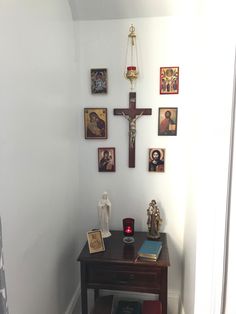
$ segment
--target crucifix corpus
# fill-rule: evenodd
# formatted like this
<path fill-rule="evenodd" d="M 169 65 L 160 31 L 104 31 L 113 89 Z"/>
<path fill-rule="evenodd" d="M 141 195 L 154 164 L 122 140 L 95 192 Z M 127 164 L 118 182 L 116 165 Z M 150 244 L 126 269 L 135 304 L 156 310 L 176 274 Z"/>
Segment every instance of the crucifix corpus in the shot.
<path fill-rule="evenodd" d="M 152 109 L 148 108 L 136 108 L 136 93 L 134 92 L 130 92 L 129 95 L 129 108 L 123 109 L 114 109 L 114 115 L 121 115 L 125 117 L 128 120 L 129 124 L 129 167 L 134 169 L 135 165 L 135 149 L 136 129 L 136 123 L 137 119 L 144 115 L 151 115 L 152 113 Z"/>

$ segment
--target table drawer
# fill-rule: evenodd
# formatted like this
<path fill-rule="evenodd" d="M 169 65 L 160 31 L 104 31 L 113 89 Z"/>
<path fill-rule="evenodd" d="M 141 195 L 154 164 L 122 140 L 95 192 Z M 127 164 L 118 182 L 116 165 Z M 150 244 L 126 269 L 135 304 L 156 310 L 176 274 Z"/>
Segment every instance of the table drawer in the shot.
<path fill-rule="evenodd" d="M 103 284 L 120 285 L 118 286 L 127 285 L 134 286 L 147 287 L 159 289 L 160 287 L 160 283 L 161 271 L 157 269 L 158 270 L 152 271 L 146 271 L 141 269 L 137 270 L 131 268 L 123 267 L 125 268 L 119 267 L 114 268 L 114 264 L 112 268 L 108 267 L 89 267 L 88 274 L 88 282 L 90 283 L 97 284 L 95 283 Z"/>

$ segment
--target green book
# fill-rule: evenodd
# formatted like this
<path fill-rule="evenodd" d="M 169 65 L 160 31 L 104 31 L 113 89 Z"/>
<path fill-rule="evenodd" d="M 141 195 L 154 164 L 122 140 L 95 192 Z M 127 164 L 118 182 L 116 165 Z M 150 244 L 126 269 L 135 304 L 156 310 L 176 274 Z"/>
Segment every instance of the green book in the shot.
<path fill-rule="evenodd" d="M 157 260 L 161 251 L 162 247 L 162 242 L 160 241 L 145 240 L 142 245 L 138 251 L 138 257 L 142 257 L 147 259 L 156 260 Z"/>
<path fill-rule="evenodd" d="M 137 301 L 130 301 L 120 300 L 117 307 L 116 314 L 140 314 L 142 313 L 141 308 L 141 303 Z"/>

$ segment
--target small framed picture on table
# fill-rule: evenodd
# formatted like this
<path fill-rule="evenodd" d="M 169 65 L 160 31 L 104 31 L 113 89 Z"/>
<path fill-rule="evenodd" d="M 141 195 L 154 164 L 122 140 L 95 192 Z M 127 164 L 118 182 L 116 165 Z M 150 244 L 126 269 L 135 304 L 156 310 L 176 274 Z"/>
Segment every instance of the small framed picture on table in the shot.
<path fill-rule="evenodd" d="M 91 253 L 95 253 L 105 251 L 104 241 L 103 240 L 101 230 L 97 229 L 96 230 L 92 230 L 87 232 L 87 236 L 89 252 Z"/>

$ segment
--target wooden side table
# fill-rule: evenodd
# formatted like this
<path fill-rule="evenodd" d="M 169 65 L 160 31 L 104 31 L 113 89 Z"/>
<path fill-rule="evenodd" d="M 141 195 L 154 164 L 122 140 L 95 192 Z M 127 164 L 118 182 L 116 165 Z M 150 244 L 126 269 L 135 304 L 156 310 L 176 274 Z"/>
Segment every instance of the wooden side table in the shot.
<path fill-rule="evenodd" d="M 112 310 L 113 296 L 111 295 L 107 295 L 109 296 L 104 296 L 97 299 L 93 310 L 92 314 L 111 314 Z"/>
<path fill-rule="evenodd" d="M 161 238 L 159 239 L 163 244 L 161 254 L 156 262 L 142 261 L 136 260 L 137 252 L 143 243 L 147 238 L 147 233 L 143 232 L 135 232 L 135 243 L 127 245 L 123 243 L 123 231 L 111 231 L 112 235 L 111 237 L 104 239 L 105 247 L 105 252 L 90 254 L 88 248 L 88 243 L 86 243 L 77 260 L 81 263 L 81 287 L 82 309 L 82 314 L 88 314 L 87 293 L 87 289 L 94 289 L 95 295 L 95 300 L 99 295 L 99 289 L 131 291 L 158 294 L 160 302 L 162 303 L 162 310 L 163 314 L 167 314 L 168 267 L 170 266 L 167 242 L 167 238 L 165 233 L 161 233 Z"/>

